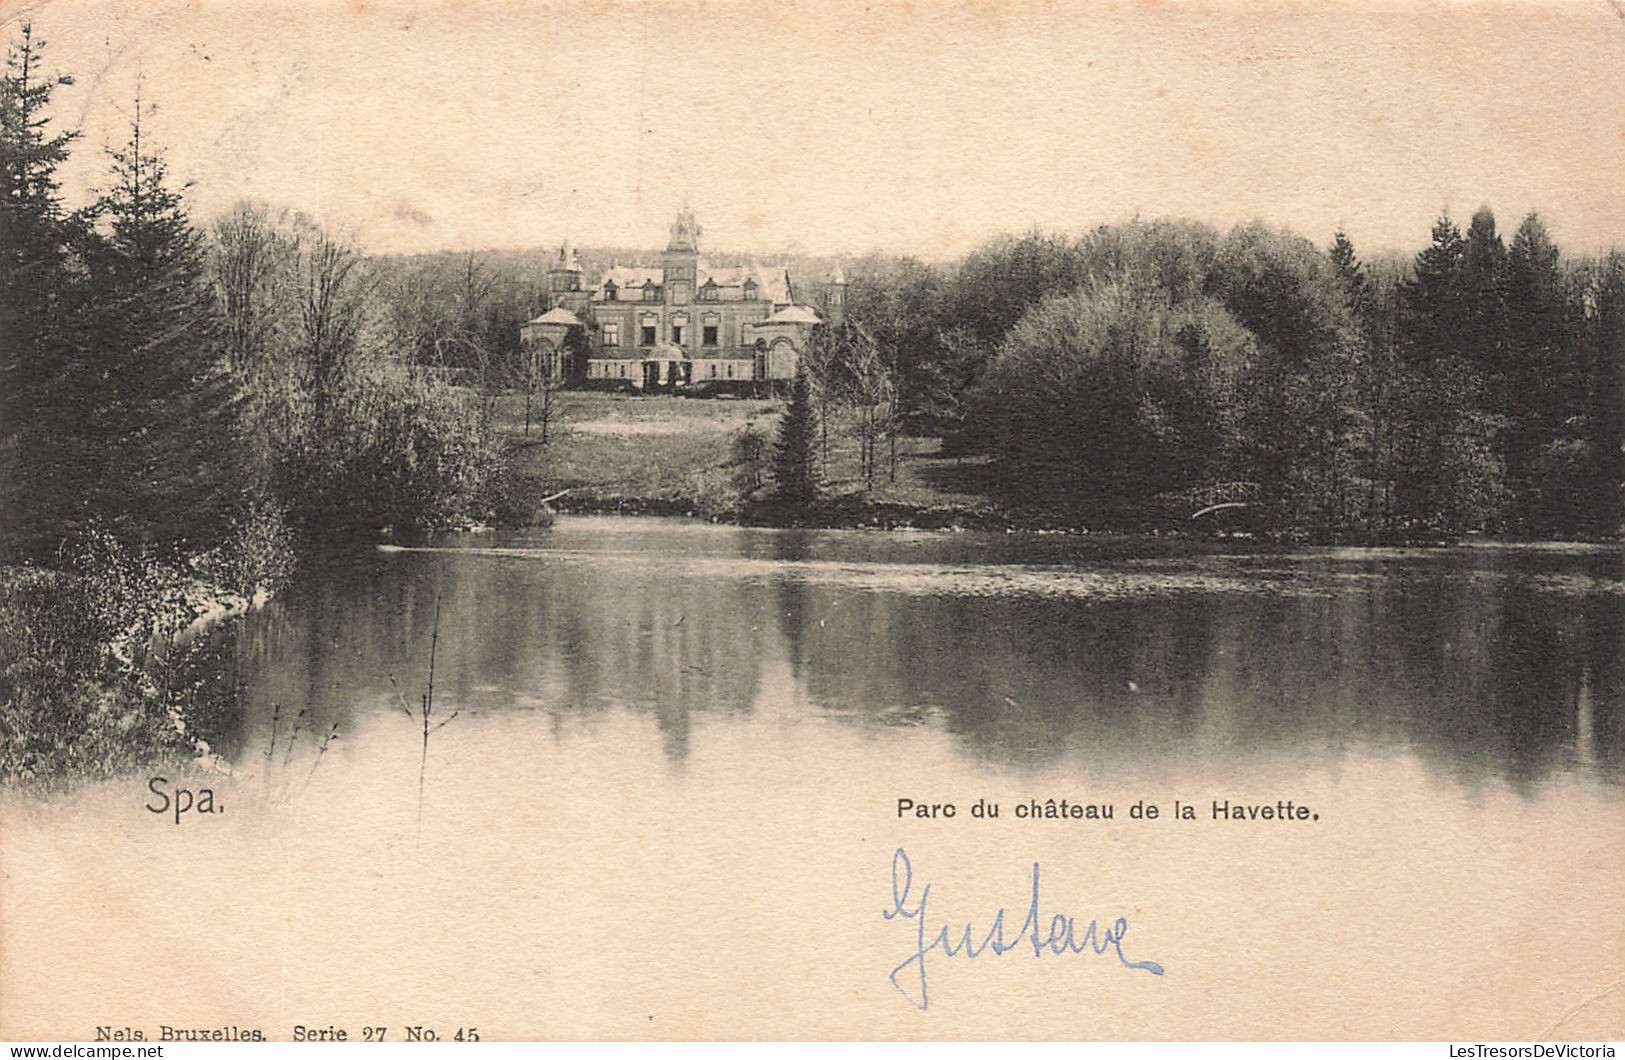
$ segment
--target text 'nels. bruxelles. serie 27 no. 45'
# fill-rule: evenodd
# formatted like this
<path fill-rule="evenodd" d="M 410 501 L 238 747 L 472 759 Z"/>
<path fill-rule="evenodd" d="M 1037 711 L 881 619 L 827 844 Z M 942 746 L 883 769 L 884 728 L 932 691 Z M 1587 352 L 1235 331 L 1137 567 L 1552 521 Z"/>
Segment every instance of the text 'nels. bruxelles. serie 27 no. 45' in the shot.
<path fill-rule="evenodd" d="M 438 1028 L 416 1024 L 393 1028 L 385 1025 L 369 1025 L 352 1028 L 331 1024 L 316 1027 L 297 1023 L 288 1035 L 289 1040 L 296 1042 L 390 1041 L 423 1042 L 441 1041 L 474 1042 L 481 1040 L 477 1026 Z M 161 1024 L 152 1035 L 142 1027 L 102 1025 L 96 1027 L 95 1042 L 197 1042 L 201 1041 L 222 1042 L 268 1041 L 267 1035 L 262 1028 L 231 1025 L 214 1027 L 187 1027 Z"/>
<path fill-rule="evenodd" d="M 1257 821 L 1312 822 L 1319 820 L 1319 814 L 1293 800 L 1281 800 L 1271 803 L 1252 803 L 1219 799 L 1210 801 L 1206 819 L 1216 821 L 1246 822 Z M 1024 820 L 1051 820 L 1062 819 L 1111 821 L 1117 818 L 1116 803 L 1047 798 L 1018 800 L 1010 806 L 1011 816 Z M 968 805 L 967 813 L 961 814 L 959 803 L 920 801 L 906 797 L 896 799 L 896 817 L 901 818 L 928 819 L 951 819 L 963 816 L 984 820 L 1002 818 L 1006 809 L 999 802 L 978 798 Z M 1154 820 L 1166 816 L 1176 820 L 1191 821 L 1200 819 L 1195 804 L 1174 800 L 1171 813 L 1155 803 L 1137 800 L 1127 808 L 1126 818 L 1132 820 Z"/>

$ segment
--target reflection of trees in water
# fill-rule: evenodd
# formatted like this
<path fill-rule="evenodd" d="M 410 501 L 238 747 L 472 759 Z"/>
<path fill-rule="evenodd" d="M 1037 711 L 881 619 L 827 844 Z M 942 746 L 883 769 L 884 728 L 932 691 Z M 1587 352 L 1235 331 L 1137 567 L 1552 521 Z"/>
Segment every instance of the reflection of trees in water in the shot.
<path fill-rule="evenodd" d="M 1597 759 L 1618 771 L 1625 760 L 1625 604 L 1618 598 L 1597 597 L 1588 601 L 1584 635 L 1586 656 L 1589 663 L 1585 691 L 1586 719 Z"/>
<path fill-rule="evenodd" d="M 1201 714 L 1194 690 L 1214 627 L 1213 623 L 1173 621 L 1145 603 L 1090 606 L 1017 598 L 925 597 L 887 593 L 848 592 L 787 582 L 783 591 L 800 599 L 781 611 L 808 616 L 797 625 L 786 622 L 785 630 L 811 698 L 832 714 L 862 721 L 901 725 L 938 717 L 972 752 L 1012 764 L 1044 765 L 1076 755 L 1127 754 L 1187 744 Z"/>
<path fill-rule="evenodd" d="M 668 753 L 679 759 L 687 754 L 691 714 L 697 711 L 748 712 L 755 698 L 765 630 L 772 629 L 761 592 L 737 579 L 655 575 L 643 570 L 617 574 L 592 565 L 580 569 L 579 576 L 558 578 L 551 593 L 538 594 L 543 621 L 560 623 L 569 698 L 559 708 L 599 710 L 618 703 L 653 715 L 665 739 Z"/>
<path fill-rule="evenodd" d="M 1581 760 L 1592 759 L 1603 772 L 1618 775 L 1621 688 L 1618 679 L 1621 596 L 1606 593 L 1578 594 L 1546 592 L 1514 577 L 1486 580 L 1441 577 L 1391 587 L 1376 598 L 1367 643 L 1386 643 L 1400 665 L 1370 683 L 1370 697 L 1385 726 L 1465 782 L 1491 769 L 1521 789 Z M 1589 716 L 1581 719 L 1582 699 Z"/>
<path fill-rule="evenodd" d="M 438 596 L 441 602 L 436 707 L 494 711 L 545 711 L 562 727 L 619 706 L 652 715 L 675 759 L 687 754 L 691 713 L 698 711 L 748 711 L 755 698 L 764 633 L 772 634 L 771 598 L 740 579 L 666 575 L 640 564 L 555 562 L 545 558 L 398 554 L 352 569 L 311 578 L 248 625 L 254 657 L 247 667 L 255 675 L 251 717 L 268 718 L 272 703 L 309 708 L 311 725 L 348 724 L 356 712 L 397 709 L 387 678 L 392 673 L 408 698 L 421 694 Z"/>
<path fill-rule="evenodd" d="M 417 626 L 416 594 L 406 580 L 385 576 L 380 556 L 346 557 L 344 564 L 304 570 L 295 585 L 262 610 L 237 624 L 242 672 L 246 686 L 243 737 L 231 754 L 245 765 L 269 749 L 275 716 L 276 750 L 274 764 L 287 756 L 288 741 L 294 738 L 293 757 L 308 753 L 335 722 L 343 736 L 352 733 L 356 717 L 378 707 L 397 709 L 385 675 L 395 671 L 405 694 L 413 696 L 421 684 L 416 668 L 407 669 L 398 642 L 400 629 Z M 390 645 L 378 673 L 355 666 L 376 645 Z M 427 622 L 432 627 L 432 598 Z M 427 640 L 422 661 L 427 664 Z"/>
<path fill-rule="evenodd" d="M 1404 746 L 1466 783 L 1493 772 L 1520 789 L 1581 759 L 1615 775 L 1622 766 L 1622 598 L 1616 593 L 1551 593 L 1514 578 L 1478 580 L 1440 572 L 1394 580 L 1368 592 L 1294 596 L 1189 595 L 1113 603 L 1022 598 L 936 597 L 845 591 L 785 580 L 780 589 L 784 631 L 811 698 L 833 714 L 875 724 L 911 723 L 938 715 L 969 752 L 1013 765 L 1037 767 L 1068 760 L 1114 770 L 1167 758 L 1205 757 L 1242 764 L 1250 753 L 1302 750 L 1306 758 L 1338 758 L 1355 746 Z"/>
<path fill-rule="evenodd" d="M 801 680 L 803 672 L 803 646 L 808 644 L 808 624 L 817 624 L 819 617 L 810 611 L 808 587 L 801 578 L 784 572 L 774 579 L 778 624 L 789 647 L 789 661 L 793 676 Z M 813 558 L 812 537 L 806 530 L 786 530 L 771 538 L 771 558 L 782 563 L 798 563 Z"/>
<path fill-rule="evenodd" d="M 394 672 L 406 696 L 420 694 L 437 595 L 443 599 L 437 699 L 473 711 L 545 713 L 562 732 L 621 706 L 652 718 L 672 759 L 686 757 L 694 712 L 747 712 L 759 694 L 762 659 L 787 641 L 792 677 L 824 712 L 860 724 L 942 724 L 969 754 L 1022 768 L 1074 761 L 1081 769 L 1120 770 L 1197 757 L 1242 768 L 1252 753 L 1281 753 L 1335 761 L 1356 748 L 1405 748 L 1466 784 L 1494 774 L 1523 789 L 1578 762 L 1614 777 L 1625 771 L 1625 609 L 1615 571 L 1581 569 L 1605 581 L 1560 592 L 1541 587 L 1540 574 L 1574 570 L 1574 560 L 1546 558 L 1522 573 L 1505 557 L 1395 564 L 1388 558 L 1337 565 L 1337 572 L 1372 576 L 1325 583 L 1331 595 L 1184 594 L 1109 601 L 899 593 L 831 587 L 799 563 L 869 546 L 852 538 L 794 532 L 707 540 L 708 552 L 791 564 L 765 577 L 751 571 L 683 572 L 681 555 L 606 554 L 589 559 L 397 554 L 307 574 L 295 590 L 240 626 L 236 641 L 250 701 L 239 746 L 256 753 L 266 738 L 272 701 L 290 713 L 308 706 L 307 732 L 396 707 L 385 676 Z"/>

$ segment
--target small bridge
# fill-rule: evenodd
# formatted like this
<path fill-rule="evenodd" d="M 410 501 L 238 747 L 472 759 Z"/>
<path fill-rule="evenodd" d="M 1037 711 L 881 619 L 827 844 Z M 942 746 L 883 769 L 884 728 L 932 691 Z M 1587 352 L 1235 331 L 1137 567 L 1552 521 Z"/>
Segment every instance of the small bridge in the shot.
<path fill-rule="evenodd" d="M 1237 481 L 1208 484 L 1162 495 L 1162 499 L 1172 508 L 1191 511 L 1190 519 L 1199 519 L 1221 511 L 1246 508 L 1261 501 L 1262 491 L 1258 483 Z"/>

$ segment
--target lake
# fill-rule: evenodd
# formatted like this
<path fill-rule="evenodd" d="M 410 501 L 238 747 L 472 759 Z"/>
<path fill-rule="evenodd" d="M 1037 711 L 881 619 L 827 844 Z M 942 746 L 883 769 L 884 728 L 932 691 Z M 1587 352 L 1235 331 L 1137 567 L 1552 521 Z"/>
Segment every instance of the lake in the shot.
<path fill-rule="evenodd" d="M 1625 564 L 1618 547 L 1470 545 L 1442 550 L 1337 549 L 1062 535 L 755 530 L 671 520 L 575 517 L 523 534 L 458 535 L 313 571 L 234 632 L 248 707 L 219 747 L 223 770 L 170 781 L 213 786 L 228 812 L 174 822 L 145 810 L 146 778 L 99 786 L 23 814 L 8 836 L 6 910 L 51 901 L 51 944 L 98 957 L 86 984 L 108 1021 L 240 1017 L 282 1037 L 296 1024 L 410 1020 L 502 1036 L 1023 1036 L 1061 1027 L 1071 1036 L 1597 1038 L 1625 1031 L 1620 911 L 1625 901 Z M 887 978 L 914 949 L 913 927 L 885 920 L 898 847 L 931 890 L 933 927 L 1026 912 L 1034 862 L 1043 862 L 1045 910 L 1132 924 L 1127 948 L 1168 970 L 1152 978 L 1097 959 L 931 959 L 927 1011 Z M 1313 820 L 1214 820 L 1212 805 L 1291 801 Z M 52 1010 L 48 979 L 7 965 L 8 996 Z M 1043 816 L 1059 800 L 1113 809 L 1111 820 Z M 433 655 L 433 731 L 426 756 L 417 720 Z M 1486 1000 L 1509 995 L 1546 1022 L 1522 1024 Z M 113 973 L 136 960 L 170 971 L 133 983 Z M 51 885 L 123 866 L 107 885 Z"/>

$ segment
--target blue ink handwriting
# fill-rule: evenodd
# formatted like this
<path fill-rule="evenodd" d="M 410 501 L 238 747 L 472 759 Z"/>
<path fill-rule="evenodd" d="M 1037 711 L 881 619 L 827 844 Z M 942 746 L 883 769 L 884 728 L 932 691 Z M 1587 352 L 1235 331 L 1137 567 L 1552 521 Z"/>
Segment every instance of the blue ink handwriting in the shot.
<path fill-rule="evenodd" d="M 895 850 L 891 869 L 892 907 L 883 911 L 884 920 L 913 920 L 917 922 L 915 951 L 890 972 L 890 982 L 908 1001 L 923 1012 L 929 1006 L 926 957 L 935 950 L 947 958 L 962 956 L 970 960 L 990 951 L 996 958 L 1030 943 L 1034 959 L 1048 952 L 1054 956 L 1114 953 L 1123 967 L 1159 976 L 1165 975 L 1163 966 L 1153 961 L 1130 961 L 1123 951 L 1123 941 L 1130 925 L 1121 916 L 1102 933 L 1098 921 L 1090 921 L 1079 937 L 1077 920 L 1057 912 L 1049 921 L 1046 932 L 1040 912 L 1040 864 L 1033 862 L 1030 903 L 1020 929 L 1007 941 L 1005 935 L 1005 909 L 1000 907 L 979 946 L 975 941 L 973 924 L 967 922 L 956 943 L 951 927 L 945 923 L 928 942 L 926 912 L 931 884 L 921 886 L 917 905 L 909 906 L 913 885 L 912 864 L 903 848 Z"/>

